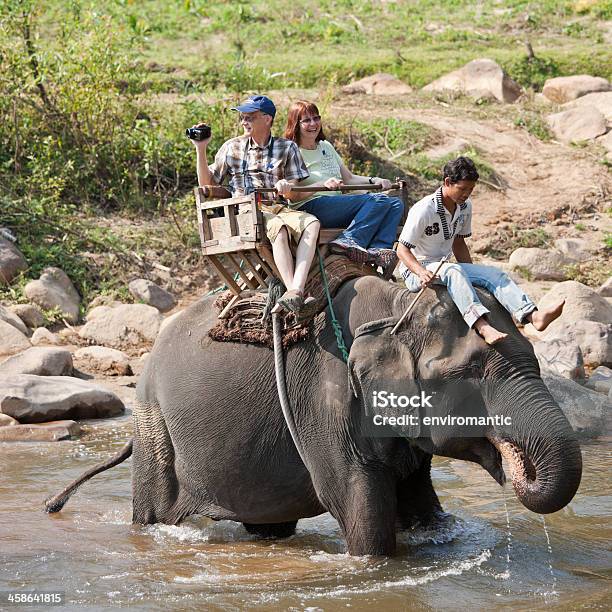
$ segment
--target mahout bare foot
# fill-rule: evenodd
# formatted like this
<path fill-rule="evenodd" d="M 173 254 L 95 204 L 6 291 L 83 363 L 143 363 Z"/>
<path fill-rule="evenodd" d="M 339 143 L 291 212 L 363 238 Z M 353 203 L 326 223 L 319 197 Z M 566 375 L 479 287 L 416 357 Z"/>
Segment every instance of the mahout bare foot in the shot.
<path fill-rule="evenodd" d="M 477 332 L 483 339 L 488 345 L 493 345 L 507 338 L 507 334 L 499 331 L 484 320 L 479 319 L 474 326 L 474 327 Z"/>
<path fill-rule="evenodd" d="M 529 319 L 532 324 L 537 331 L 543 331 L 555 320 L 561 315 L 565 304 L 565 300 L 562 301 L 547 309 L 533 311 Z"/>

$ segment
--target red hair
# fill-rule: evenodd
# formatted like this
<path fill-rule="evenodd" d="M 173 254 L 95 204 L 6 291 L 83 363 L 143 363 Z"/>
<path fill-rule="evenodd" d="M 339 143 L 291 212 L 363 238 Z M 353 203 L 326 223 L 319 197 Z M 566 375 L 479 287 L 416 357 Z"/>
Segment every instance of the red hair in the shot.
<path fill-rule="evenodd" d="M 300 130 L 299 121 L 305 116 L 313 116 L 320 115 L 319 109 L 314 103 L 304 100 L 298 100 L 290 106 L 288 113 L 287 122 L 284 134 L 284 138 L 295 141 L 300 146 Z M 321 124 L 321 128 L 316 138 L 316 142 L 326 139 Z"/>

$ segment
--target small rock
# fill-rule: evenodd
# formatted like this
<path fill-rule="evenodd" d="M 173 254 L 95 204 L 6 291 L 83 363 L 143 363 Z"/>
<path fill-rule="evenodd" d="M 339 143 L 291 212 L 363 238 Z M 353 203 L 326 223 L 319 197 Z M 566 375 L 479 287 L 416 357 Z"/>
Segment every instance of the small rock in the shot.
<path fill-rule="evenodd" d="M 79 316 L 79 311 L 80 297 L 69 278 L 61 269 L 54 267 L 47 267 L 38 280 L 32 281 L 25 286 L 24 292 L 27 297 L 45 310 L 50 310 L 55 308 L 59 308 L 66 320 L 70 323 L 77 323 Z"/>
<path fill-rule="evenodd" d="M 557 77 L 547 80 L 543 87 L 542 94 L 551 101 L 560 104 L 569 102 L 587 94 L 597 92 L 606 92 L 612 89 L 607 79 L 588 75 L 572 75 L 574 76 Z"/>
<path fill-rule="evenodd" d="M 75 358 L 80 369 L 97 371 L 114 376 L 132 376 L 132 371 L 130 365 L 128 356 L 124 353 L 115 349 L 99 346 L 89 346 L 75 351 Z"/>
<path fill-rule="evenodd" d="M 100 345 L 115 347 L 140 345 L 144 342 L 153 342 L 158 334 L 162 317 L 157 309 L 144 304 L 123 304 L 112 308 L 105 306 L 98 307 L 89 313 L 87 323 L 81 329 L 79 333 L 81 337 Z"/>
<path fill-rule="evenodd" d="M 383 73 L 378 73 L 353 82 L 347 85 L 342 88 L 343 93 L 350 94 L 354 94 L 363 93 L 373 95 L 404 95 L 412 92 L 412 88 L 391 74 Z"/>
<path fill-rule="evenodd" d="M 544 370 L 542 378 L 554 399 L 558 404 L 575 432 L 582 437 L 595 437 L 609 432 L 610 424 L 610 412 L 611 406 L 607 397 L 592 391 L 568 379 Z"/>
<path fill-rule="evenodd" d="M 20 317 L 20 318 L 26 326 L 32 329 L 44 326 L 45 322 L 45 318 L 41 310 L 36 306 L 32 304 L 18 304 L 10 307 L 9 308 L 13 313 Z"/>
<path fill-rule="evenodd" d="M 62 420 L 60 421 L 53 421 L 41 424 L 18 424 L 12 427 L 0 428 L 0 441 L 34 441 L 38 442 L 42 441 L 49 442 L 63 440 L 78 436 L 81 430 L 80 426 L 75 421 L 69 420 Z"/>
<path fill-rule="evenodd" d="M 147 304 L 156 308 L 161 312 L 167 312 L 176 306 L 176 301 L 173 295 L 151 281 L 144 279 L 135 279 L 129 283 L 129 291 L 135 298 Z"/>
<path fill-rule="evenodd" d="M 26 259 L 16 246 L 4 236 L 0 236 L 0 285 L 7 285 L 22 271 L 26 270 L 28 266 Z"/>
<path fill-rule="evenodd" d="M 608 297 L 612 297 L 612 277 L 610 277 L 598 288 L 597 293 L 604 298 Z"/>
<path fill-rule="evenodd" d="M 493 97 L 501 102 L 512 103 L 521 95 L 522 91 L 519 85 L 508 76 L 497 63 L 490 59 L 477 59 L 470 62 L 461 68 L 437 79 L 423 88 L 424 91 L 442 91 L 447 90 L 461 92 L 476 98 Z"/>
<path fill-rule="evenodd" d="M 575 381 L 583 381 L 585 377 L 584 363 L 582 353 L 580 347 L 575 343 L 553 339 L 551 340 L 543 340 L 534 343 L 534 350 L 539 362 L 541 370 L 545 370 L 550 371 Z"/>
<path fill-rule="evenodd" d="M 559 342 L 574 343 L 580 347 L 585 365 L 591 367 L 596 367 L 600 365 L 612 366 L 612 325 L 588 320 L 580 320 L 561 326 L 557 326 L 551 331 L 546 333 L 546 341 L 558 340 Z"/>
<path fill-rule="evenodd" d="M 125 409 L 122 401 L 113 393 L 102 387 L 76 378 L 64 376 L 51 376 L 19 375 L 18 376 L 2 377 L 0 381 L 0 412 L 10 415 L 22 423 L 37 423 L 60 419 L 102 418 L 116 416 L 123 413 Z"/>
<path fill-rule="evenodd" d="M 29 348 L 31 344 L 26 335 L 7 322 L 0 320 L 0 356 L 5 356 L 14 354 Z"/>
<path fill-rule="evenodd" d="M 7 415 L 0 413 L 0 427 L 19 425 L 19 422 L 8 415 Z"/>
<path fill-rule="evenodd" d="M 46 347 L 33 347 L 0 363 L 0 376 L 7 376 L 23 374 L 30 374 L 42 376 L 68 376 L 72 375 L 73 369 L 73 364 L 71 352 L 65 349 Z"/>
<path fill-rule="evenodd" d="M 612 391 L 612 369 L 604 366 L 598 366 L 592 373 L 585 386 L 599 393 L 607 395 Z"/>
<path fill-rule="evenodd" d="M 61 343 L 57 336 L 44 327 L 41 327 L 34 330 L 31 340 L 32 345 L 36 346 L 45 345 L 57 345 Z"/>
<path fill-rule="evenodd" d="M 562 238 L 554 241 L 554 245 L 555 249 L 564 255 L 565 259 L 569 262 L 584 262 L 591 258 L 591 254 L 589 250 L 589 245 L 584 239 Z"/>
<path fill-rule="evenodd" d="M 568 263 L 561 253 L 539 248 L 533 248 L 521 247 L 512 252 L 509 259 L 509 264 L 512 270 L 516 270 L 529 275 L 529 278 L 536 280 L 564 280 L 566 277 L 566 272 L 563 267 Z"/>
<path fill-rule="evenodd" d="M 0 306 L 0 320 L 1 320 L 13 326 L 22 333 L 27 336 L 30 333 L 27 327 L 18 315 L 17 315 L 7 308 L 1 305 Z"/>
<path fill-rule="evenodd" d="M 607 129 L 606 117 L 599 110 L 594 107 L 584 107 L 576 109 L 572 109 L 547 116 L 546 121 L 557 139 L 564 143 L 579 142 L 596 138 L 601 135 L 606 133 Z"/>

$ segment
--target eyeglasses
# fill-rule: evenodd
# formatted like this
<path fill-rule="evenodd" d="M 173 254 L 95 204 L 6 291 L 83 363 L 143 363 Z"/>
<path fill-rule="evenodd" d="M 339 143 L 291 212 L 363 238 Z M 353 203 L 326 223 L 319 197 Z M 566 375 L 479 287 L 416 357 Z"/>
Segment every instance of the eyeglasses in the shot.
<path fill-rule="evenodd" d="M 255 113 L 257 114 L 240 114 L 239 117 L 240 122 L 244 122 L 251 123 L 259 117 L 259 114 Z"/>
<path fill-rule="evenodd" d="M 300 125 L 301 124 L 318 123 L 322 120 L 320 115 L 315 115 L 317 116 L 306 117 L 299 120 Z"/>

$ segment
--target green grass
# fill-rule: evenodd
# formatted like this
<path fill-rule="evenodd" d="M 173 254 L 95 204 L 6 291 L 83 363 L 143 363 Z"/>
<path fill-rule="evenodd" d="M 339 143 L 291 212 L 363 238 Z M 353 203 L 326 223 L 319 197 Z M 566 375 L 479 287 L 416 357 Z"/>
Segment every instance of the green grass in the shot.
<path fill-rule="evenodd" d="M 241 131 L 228 107 L 250 91 L 274 92 L 288 88 L 317 88 L 324 108 L 342 83 L 378 71 L 391 72 L 417 88 L 477 57 L 491 57 L 523 85 L 537 89 L 551 76 L 584 72 L 611 78 L 612 51 L 603 39 L 604 19 L 612 19 L 612 1 L 540 0 L 408 0 L 384 3 L 365 0 L 293 0 L 168 0 L 3 0 L 0 9 L 0 221 L 15 231 L 31 268 L 0 294 L 0 298 L 23 299 L 22 286 L 49 264 L 64 268 L 86 300 L 102 292 L 126 298 L 124 285 L 138 257 L 150 257 L 162 264 L 197 261 L 198 240 L 190 193 L 196 180 L 193 148 L 183 135 L 184 128 L 202 119 L 213 124 L 212 155 L 224 140 Z M 444 159 L 430 159 L 423 153 L 443 139 L 435 130 L 419 122 L 394 119 L 349 120 L 332 116 L 325 126 L 348 166 L 360 174 L 385 176 L 412 175 L 415 199 L 439 180 Z M 550 137 L 538 109 L 527 104 L 510 108 L 483 103 L 477 113 L 502 115 L 544 141 Z M 500 190 L 506 187 L 482 154 L 473 147 L 464 152 L 475 160 L 483 181 Z M 124 233 L 111 232 L 107 215 L 119 213 L 132 219 Z M 530 39 L 537 57 L 528 61 L 523 42 Z M 280 104 L 277 133 L 287 112 Z M 538 243 L 542 236 L 522 236 L 522 240 Z M 140 218 L 156 223 L 138 226 Z"/>

